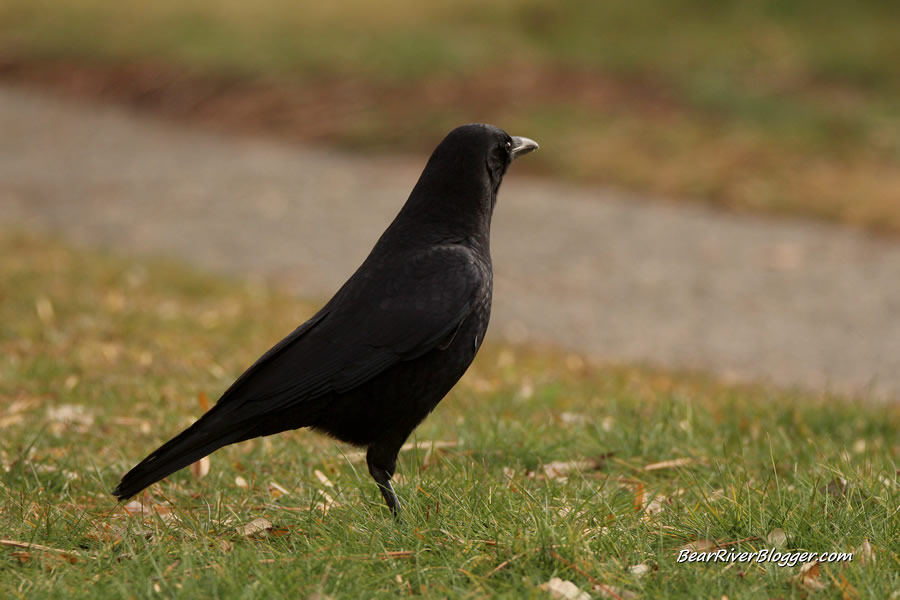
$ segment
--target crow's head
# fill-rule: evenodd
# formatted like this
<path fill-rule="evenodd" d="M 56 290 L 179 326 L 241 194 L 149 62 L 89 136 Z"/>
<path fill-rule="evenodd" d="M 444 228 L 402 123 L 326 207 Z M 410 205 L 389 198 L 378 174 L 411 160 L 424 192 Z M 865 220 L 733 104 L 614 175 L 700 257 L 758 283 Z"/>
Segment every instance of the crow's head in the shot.
<path fill-rule="evenodd" d="M 434 152 L 431 160 L 438 159 L 444 163 L 463 165 L 474 175 L 478 171 L 478 167 L 483 165 L 484 169 L 480 174 L 486 174 L 490 182 L 492 191 L 496 192 L 508 167 L 514 159 L 537 149 L 539 144 L 528 138 L 511 136 L 501 129 L 492 125 L 476 123 L 460 126 L 449 133 Z"/>
<path fill-rule="evenodd" d="M 468 228 L 486 229 L 489 225 L 499 187 L 508 167 L 514 159 L 537 149 L 539 144 L 529 138 L 511 136 L 501 129 L 487 124 L 468 124 L 456 128 L 445 137 L 433 152 L 403 212 L 422 223 Z"/>

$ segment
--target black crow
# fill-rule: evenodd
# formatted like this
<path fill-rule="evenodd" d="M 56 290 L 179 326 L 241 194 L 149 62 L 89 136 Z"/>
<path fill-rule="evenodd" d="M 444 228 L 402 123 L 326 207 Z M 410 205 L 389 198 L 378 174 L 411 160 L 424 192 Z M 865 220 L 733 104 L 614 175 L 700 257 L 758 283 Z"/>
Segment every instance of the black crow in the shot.
<path fill-rule="evenodd" d="M 154 483 L 226 445 L 306 426 L 367 450 L 367 466 L 390 509 L 397 514 L 401 508 L 391 483 L 399 450 L 416 426 L 429 414 L 466 371 L 483 341 L 490 315 L 493 277 L 489 243 L 491 219 L 501 181 L 512 160 L 539 147 L 532 139 L 511 136 L 492 125 L 472 124 L 453 129 L 435 149 L 408 200 L 360 267 L 323 308 L 251 365 L 198 421 L 149 455 L 124 476 L 112 494 L 121 499 L 131 497 Z"/>

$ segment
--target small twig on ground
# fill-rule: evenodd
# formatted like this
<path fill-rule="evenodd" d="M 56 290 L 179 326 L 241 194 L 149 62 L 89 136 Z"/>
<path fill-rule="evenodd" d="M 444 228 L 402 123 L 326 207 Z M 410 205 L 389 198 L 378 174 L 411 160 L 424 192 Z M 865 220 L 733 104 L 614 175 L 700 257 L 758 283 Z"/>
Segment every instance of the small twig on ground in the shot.
<path fill-rule="evenodd" d="M 517 554 L 510 558 L 502 562 L 484 576 L 486 578 L 488 578 L 495 574 L 513 562 L 524 556 L 530 553 L 535 552 L 540 549 L 536 547 L 531 550 Z"/>
<path fill-rule="evenodd" d="M 37 544 L 6 539 L 0 539 L 0 546 L 4 546 L 24 549 L 27 550 L 47 552 L 58 554 L 68 559 L 83 558 L 94 558 L 78 552 L 54 548 Z"/>

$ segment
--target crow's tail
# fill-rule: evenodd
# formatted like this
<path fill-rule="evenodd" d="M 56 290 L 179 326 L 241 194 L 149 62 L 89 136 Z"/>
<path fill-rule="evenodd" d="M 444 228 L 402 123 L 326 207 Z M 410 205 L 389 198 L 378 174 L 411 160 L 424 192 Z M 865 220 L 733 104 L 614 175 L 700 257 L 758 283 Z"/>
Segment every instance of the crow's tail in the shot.
<path fill-rule="evenodd" d="M 255 436 L 247 435 L 248 426 L 230 428 L 226 431 L 215 425 L 215 409 L 208 413 L 190 427 L 154 451 L 126 474 L 112 493 L 121 500 L 134 496 L 150 485 L 208 455 L 223 446 Z"/>

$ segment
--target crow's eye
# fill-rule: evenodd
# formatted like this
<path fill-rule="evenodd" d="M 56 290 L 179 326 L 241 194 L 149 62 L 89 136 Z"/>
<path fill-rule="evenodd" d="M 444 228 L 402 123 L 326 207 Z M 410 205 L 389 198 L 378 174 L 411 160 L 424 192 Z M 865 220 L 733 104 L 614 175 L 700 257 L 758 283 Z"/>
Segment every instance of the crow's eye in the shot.
<path fill-rule="evenodd" d="M 505 148 L 507 152 L 510 152 L 511 148 L 511 142 L 507 141 L 505 145 Z"/>

